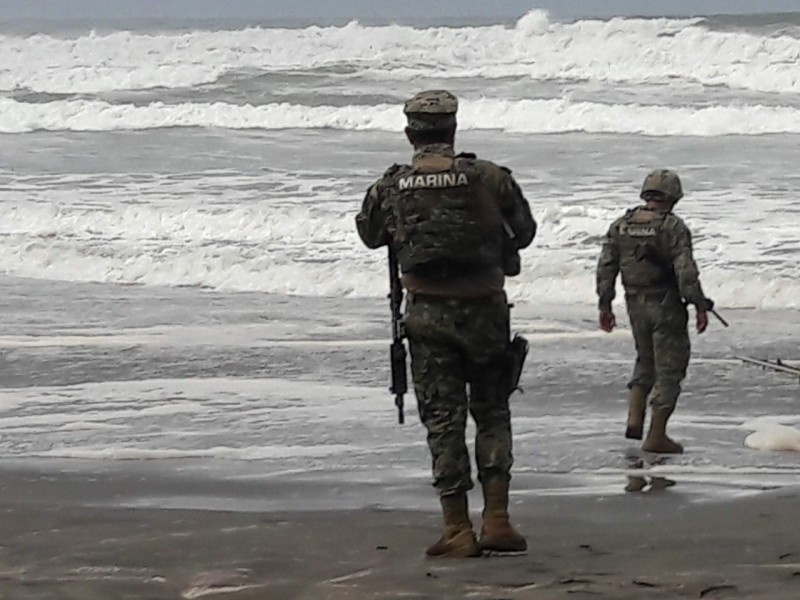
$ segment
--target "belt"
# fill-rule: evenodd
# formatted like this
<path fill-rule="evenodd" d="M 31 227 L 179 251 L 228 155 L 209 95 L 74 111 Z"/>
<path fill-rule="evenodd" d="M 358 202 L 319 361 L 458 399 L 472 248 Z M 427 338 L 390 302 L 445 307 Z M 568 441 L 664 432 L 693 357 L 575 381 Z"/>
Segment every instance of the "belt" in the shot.
<path fill-rule="evenodd" d="M 473 303 L 487 303 L 506 302 L 506 292 L 495 293 L 487 295 L 477 296 L 444 296 L 429 294 L 423 294 L 407 292 L 407 297 L 410 302 L 418 301 L 432 303 L 462 303 L 466 302 Z"/>
<path fill-rule="evenodd" d="M 625 293 L 626 297 L 635 297 L 639 296 L 642 297 L 663 295 L 670 291 L 673 288 L 667 287 L 656 286 L 642 287 L 629 286 L 625 288 Z"/>

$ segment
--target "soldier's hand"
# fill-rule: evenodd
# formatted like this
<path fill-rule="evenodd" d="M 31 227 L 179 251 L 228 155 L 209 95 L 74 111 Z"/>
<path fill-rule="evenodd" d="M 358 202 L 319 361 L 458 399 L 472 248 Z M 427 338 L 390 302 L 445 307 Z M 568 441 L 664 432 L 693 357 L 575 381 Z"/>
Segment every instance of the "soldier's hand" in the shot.
<path fill-rule="evenodd" d="M 698 333 L 702 334 L 707 328 L 709 320 L 708 317 L 708 312 L 704 310 L 697 310 L 696 319 L 696 328 Z"/>
<path fill-rule="evenodd" d="M 612 332 L 616 325 L 616 321 L 615 316 L 613 312 L 609 310 L 610 311 L 601 311 L 599 315 L 599 328 L 606 332 Z"/>

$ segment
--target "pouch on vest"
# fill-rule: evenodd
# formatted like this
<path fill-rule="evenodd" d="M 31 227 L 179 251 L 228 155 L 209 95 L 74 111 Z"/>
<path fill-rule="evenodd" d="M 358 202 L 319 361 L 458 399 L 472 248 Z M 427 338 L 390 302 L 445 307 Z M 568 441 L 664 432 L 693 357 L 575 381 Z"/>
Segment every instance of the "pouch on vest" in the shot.
<path fill-rule="evenodd" d="M 398 246 L 398 258 L 403 272 L 413 272 L 433 278 L 446 279 L 468 274 L 479 268 L 503 266 L 503 244 L 502 219 L 498 208 L 485 189 L 477 172 L 465 165 L 449 160 L 449 168 L 443 170 L 443 157 L 435 155 L 435 170 L 423 160 L 411 167 L 404 168 L 395 176 L 393 184 L 394 197 L 392 201 L 396 225 L 395 239 Z"/>
<path fill-rule="evenodd" d="M 663 226 L 666 213 L 638 208 L 627 212 L 619 231 L 620 253 L 620 267 L 624 287 L 636 287 L 671 286 L 675 280 L 668 251 L 664 246 Z"/>

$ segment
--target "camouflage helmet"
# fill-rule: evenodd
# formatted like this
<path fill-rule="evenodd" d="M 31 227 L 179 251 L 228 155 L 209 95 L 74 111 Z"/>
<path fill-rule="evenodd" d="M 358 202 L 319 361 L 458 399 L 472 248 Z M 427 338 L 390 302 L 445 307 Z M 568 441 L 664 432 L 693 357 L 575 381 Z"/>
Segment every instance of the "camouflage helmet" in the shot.
<path fill-rule="evenodd" d="M 675 203 L 683 197 L 682 185 L 677 173 L 667 169 L 656 169 L 647 175 L 643 183 L 640 196 L 643 200 L 647 192 L 660 192 Z"/>
<path fill-rule="evenodd" d="M 451 93 L 444 90 L 427 90 L 417 94 L 405 102 L 404 111 L 407 117 L 409 129 L 420 131 L 440 129 L 445 129 L 457 125 L 455 116 L 458 108 L 458 99 Z"/>

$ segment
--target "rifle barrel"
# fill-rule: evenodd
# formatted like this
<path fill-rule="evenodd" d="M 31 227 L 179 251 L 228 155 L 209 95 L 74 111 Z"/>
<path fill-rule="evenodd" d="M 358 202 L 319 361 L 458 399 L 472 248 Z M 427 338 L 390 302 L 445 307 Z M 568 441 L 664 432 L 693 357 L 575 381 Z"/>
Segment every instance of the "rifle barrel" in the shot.
<path fill-rule="evenodd" d="M 392 322 L 392 343 L 390 349 L 391 383 L 390 390 L 395 396 L 395 405 L 398 411 L 398 420 L 399 424 L 404 424 L 404 395 L 407 391 L 407 378 L 406 363 L 407 353 L 403 341 L 405 337 L 404 320 L 401 307 L 403 300 L 403 289 L 399 274 L 398 258 L 390 245 L 388 251 L 390 290 L 389 294 Z"/>
<path fill-rule="evenodd" d="M 734 357 L 744 362 L 786 373 L 791 375 L 800 376 L 800 367 L 795 367 L 777 362 L 773 362 L 766 360 L 755 359 L 753 358 L 741 356 L 736 356 Z"/>
<path fill-rule="evenodd" d="M 729 327 L 729 323 L 714 309 L 711 309 L 711 313 L 726 327 Z"/>

